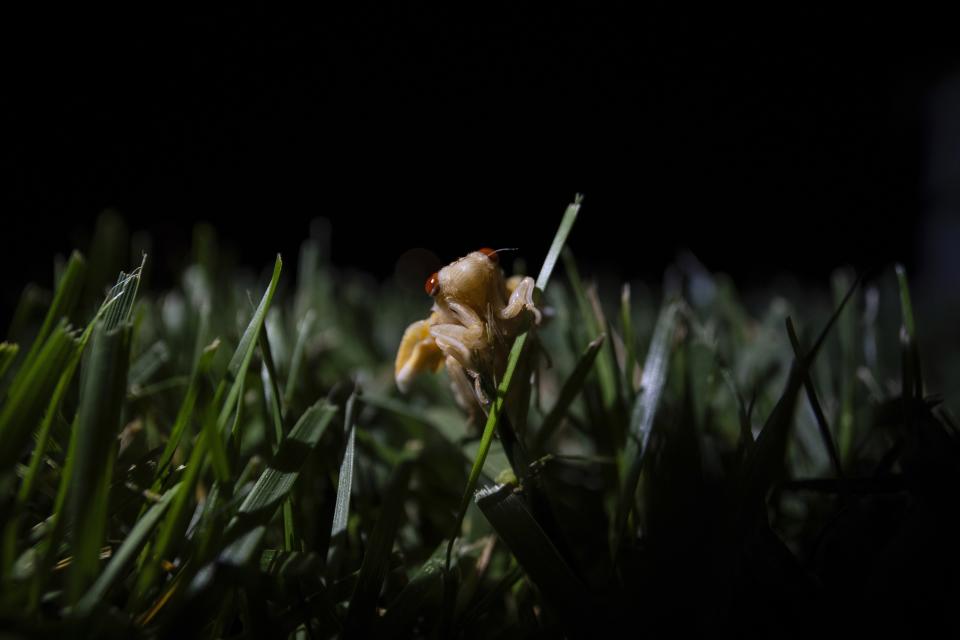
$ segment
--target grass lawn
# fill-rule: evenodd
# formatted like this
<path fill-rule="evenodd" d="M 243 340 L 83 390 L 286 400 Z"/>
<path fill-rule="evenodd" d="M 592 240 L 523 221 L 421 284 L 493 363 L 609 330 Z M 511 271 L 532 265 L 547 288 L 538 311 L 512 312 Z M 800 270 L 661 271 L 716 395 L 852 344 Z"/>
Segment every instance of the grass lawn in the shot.
<path fill-rule="evenodd" d="M 307 238 L 297 259 L 285 257 L 258 275 L 233 266 L 208 227 L 197 230 L 192 263 L 169 291 L 150 287 L 152 254 L 118 274 L 112 247 L 131 245 L 103 224 L 88 258 L 77 252 L 59 264 L 53 293 L 27 287 L 0 351 L 0 630 L 22 635 L 121 637 L 585 637 L 623 628 L 638 636 L 721 633 L 808 636 L 830 630 L 852 633 L 960 630 L 955 604 L 960 596 L 960 521 L 955 493 L 960 477 L 958 426 L 924 376 L 930 363 L 950 356 L 917 347 L 926 319 L 913 315 L 908 274 L 893 266 L 864 278 L 840 269 L 822 291 L 795 289 L 744 301 L 733 282 L 686 257 L 669 266 L 662 284 L 594 282 L 582 276 L 565 240 L 576 235 L 579 201 L 557 216 L 555 241 L 547 256 L 525 256 L 549 313 L 541 327 L 517 337 L 485 423 L 470 425 L 452 397 L 446 373 L 419 376 L 406 395 L 394 383 L 394 357 L 405 326 L 428 315 L 430 299 L 328 264 L 328 236 Z"/>

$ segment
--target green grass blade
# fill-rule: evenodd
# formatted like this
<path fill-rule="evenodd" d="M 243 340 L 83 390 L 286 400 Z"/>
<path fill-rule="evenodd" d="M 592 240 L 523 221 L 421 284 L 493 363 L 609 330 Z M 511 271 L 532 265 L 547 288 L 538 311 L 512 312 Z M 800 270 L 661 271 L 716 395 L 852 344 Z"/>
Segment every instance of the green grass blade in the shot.
<path fill-rule="evenodd" d="M 583 323 L 587 330 L 587 337 L 596 336 L 605 332 L 605 327 L 601 325 L 600 318 L 596 312 L 586 288 L 583 284 L 572 252 L 568 248 L 563 251 L 563 258 L 566 272 L 572 288 Z M 604 407 L 609 411 L 614 407 L 618 396 L 616 369 L 610 355 L 609 350 L 600 350 L 596 366 L 597 370 L 597 375 Z"/>
<path fill-rule="evenodd" d="M 554 405 L 544 419 L 536 438 L 535 451 L 541 451 L 546 444 L 560 426 L 572 403 L 580 392 L 593 366 L 605 340 L 606 334 L 602 334 L 591 342 L 580 356 L 573 371 L 564 383 Z"/>
<path fill-rule="evenodd" d="M 81 507 L 82 496 L 78 498 L 75 480 L 81 466 L 94 475 L 97 469 L 92 469 L 88 461 L 81 463 L 79 450 L 83 445 L 82 440 L 93 437 L 90 432 L 80 432 L 81 410 L 74 419 L 65 465 L 61 475 L 53 510 L 47 528 L 50 532 L 39 548 L 40 568 L 31 601 L 31 609 L 35 606 L 41 589 L 52 565 L 59 544 L 68 524 L 76 525 L 74 516 Z M 121 274 L 117 285 L 113 287 L 78 341 L 74 358 L 78 359 L 96 332 L 106 333 L 131 332 L 128 323 L 143 264 L 130 275 Z M 116 451 L 114 447 L 108 446 L 105 464 L 95 485 L 96 493 L 87 497 L 93 505 L 90 518 L 96 524 L 97 517 L 92 512 L 97 508 L 105 509 L 107 483 Z M 89 408 L 108 408 L 103 402 L 122 402 L 125 396 L 125 390 L 112 390 L 107 386 L 103 388 L 103 398 L 96 398 L 99 383 L 95 380 L 90 380 L 91 389 L 88 394 L 84 394 L 83 373 L 81 379 L 80 401 L 82 410 L 85 397 Z M 37 466 L 46 444 L 46 435 L 50 427 L 42 426 L 38 445 L 30 468 Z M 74 580 L 75 589 L 82 589 L 91 576 L 78 574 L 75 565 L 71 570 L 70 580 Z M 127 356 L 123 360 L 123 384 L 126 385 L 126 374 L 129 362 L 129 339 L 127 339 Z M 58 374 L 72 374 L 77 361 L 68 361 L 64 371 L 58 370 Z M 105 382 L 114 381 L 118 384 L 120 369 L 110 369 L 109 374 L 115 378 L 104 378 Z M 108 315 L 122 304 L 126 312 L 113 313 L 111 324 L 107 325 L 105 321 Z M 95 531 L 83 530 L 81 534 L 91 539 L 85 543 L 91 546 Z M 92 562 L 88 559 L 88 571 L 95 572 L 96 557 Z M 60 384 L 66 385 L 70 382 L 60 375 Z M 79 596 L 76 592 L 71 594 L 68 589 L 68 596 Z M 30 487 L 26 487 L 24 496 L 29 493 Z M 94 360 L 92 354 L 87 361 Z"/>
<path fill-rule="evenodd" d="M 592 609 L 589 595 L 585 587 L 546 534 L 540 527 L 515 485 L 496 485 L 477 492 L 476 503 L 527 574 L 536 585 L 559 618 L 565 622 L 569 633 L 584 629 L 584 607 L 588 611 Z"/>
<path fill-rule="evenodd" d="M 216 537 L 215 547 L 209 553 L 219 553 L 218 562 L 239 566 L 248 565 L 253 559 L 266 531 L 266 526 L 276 512 L 277 507 L 287 498 L 305 462 L 337 412 L 337 407 L 322 399 L 307 410 L 281 444 L 277 454 L 246 496 L 223 534 Z M 184 509 L 175 502 L 174 507 L 165 524 L 162 537 L 158 536 L 158 548 L 168 548 L 172 532 L 182 530 Z M 191 458 L 192 469 L 200 468 L 203 455 L 201 446 L 196 446 Z M 157 573 L 156 569 L 138 588 L 141 602 Z M 161 552 L 155 552 L 150 566 L 157 567 L 160 559 L 166 556 Z M 180 491 L 177 502 L 185 502 L 188 492 Z M 189 474 L 182 484 L 196 481 Z M 195 567 L 188 574 L 195 572 Z"/>
<path fill-rule="evenodd" d="M 141 265 L 129 274 L 121 272 L 116 283 L 107 296 L 107 300 L 101 308 L 102 317 L 100 319 L 106 329 L 111 330 L 129 322 L 139 286 L 141 274 L 146 261 L 146 256 L 144 256 Z"/>
<path fill-rule="evenodd" d="M 843 477 L 842 467 L 837 449 L 834 443 L 831 430 L 817 396 L 809 370 L 805 370 L 802 376 L 802 381 L 807 397 L 812 409 L 822 438 L 837 477 Z M 787 330 L 791 345 L 797 360 L 802 360 L 799 340 L 792 322 L 788 317 L 786 322 Z"/>
<path fill-rule="evenodd" d="M 185 466 L 186 471 L 173 494 L 172 502 L 158 531 L 156 538 L 142 559 L 141 565 L 127 609 L 133 612 L 140 611 L 161 574 L 161 563 L 168 558 L 176 543 L 182 536 L 187 524 L 188 507 L 192 502 L 196 486 L 201 474 L 209 445 L 212 430 L 204 426 Z M 215 420 L 215 409 L 219 398 L 215 398 L 205 413 L 204 422 L 209 423 Z"/>
<path fill-rule="evenodd" d="M 124 573 L 134 561 L 141 548 L 146 544 L 177 492 L 179 485 L 175 485 L 147 510 L 127 535 L 121 545 L 111 557 L 110 561 L 94 583 L 73 609 L 73 614 L 79 616 L 88 615 L 100 604 L 114 585 L 122 579 Z"/>
<path fill-rule="evenodd" d="M 916 329 L 910 292 L 905 268 L 898 264 L 896 270 L 901 306 L 902 325 L 901 334 L 901 341 L 904 353 L 902 370 L 903 388 L 903 394 L 904 398 L 923 399 L 924 385 L 918 345 L 916 337 Z"/>
<path fill-rule="evenodd" d="M 344 626 L 346 637 L 367 637 L 375 623 L 376 606 L 386 573 L 395 537 L 404 513 L 404 505 L 414 464 L 413 460 L 408 459 L 401 462 L 394 470 L 384 496 L 380 515 L 369 537 L 355 588 L 351 597 Z"/>
<path fill-rule="evenodd" d="M 719 370 L 725 382 L 736 402 L 739 428 L 739 436 L 737 444 L 738 455 L 742 455 L 753 442 L 753 437 L 750 412 L 746 403 L 733 375 L 730 370 L 720 365 Z"/>
<path fill-rule="evenodd" d="M 338 476 L 338 483 L 336 501 L 330 536 L 331 541 L 335 541 L 341 533 L 346 531 L 349 515 L 349 508 L 353 482 L 356 425 L 355 416 L 355 405 L 358 394 L 356 389 L 348 399 L 346 405 L 344 426 L 345 440 L 345 448 Z"/>
<path fill-rule="evenodd" d="M 856 355 L 857 351 L 856 338 L 857 317 L 852 308 L 842 313 L 838 321 L 838 330 L 841 351 L 840 374 L 840 409 L 837 436 L 840 461 L 850 460 L 856 439 L 854 416 L 854 392 L 857 384 L 856 363 Z M 846 271 L 838 271 L 832 281 L 835 303 L 838 305 L 843 295 L 849 288 L 852 281 Z M 870 324 L 865 318 L 865 326 Z M 864 338 L 868 330 L 865 329 Z"/>
<path fill-rule="evenodd" d="M 36 319 L 49 310 L 50 295 L 35 284 L 27 284 L 23 290 L 14 309 L 5 339 L 10 342 L 25 344 L 33 340 L 34 336 L 30 329 Z"/>
<path fill-rule="evenodd" d="M 338 410 L 336 406 L 330 404 L 325 400 L 320 400 L 306 411 L 281 444 L 276 456 L 258 480 L 239 508 L 239 514 L 247 518 L 259 514 L 266 513 L 271 516 L 275 509 L 290 492 L 309 453 L 314 448 Z"/>
<path fill-rule="evenodd" d="M 225 484 L 229 483 L 232 477 L 230 461 L 224 441 L 217 423 L 205 419 L 201 427 L 205 434 L 205 441 L 209 457 L 205 462 L 209 462 L 213 468 L 215 476 L 218 482 Z M 244 383 L 247 379 L 244 377 L 237 381 L 239 385 L 239 391 L 236 396 L 237 405 L 234 414 L 234 430 L 241 418 Z M 215 397 L 215 402 L 222 397 L 221 385 Z"/>
<path fill-rule="evenodd" d="M 612 395 L 608 405 L 613 411 L 624 406 L 624 381 L 617 363 L 614 339 L 607 341 L 602 352 L 605 356 L 598 369 L 598 373 L 606 367 L 607 371 L 600 376 L 608 379 L 605 383 L 612 388 Z M 612 325 L 605 315 L 596 285 L 592 284 L 586 291 L 588 300 L 598 327 L 609 336 L 614 337 Z"/>
<path fill-rule="evenodd" d="M 278 446 L 283 439 L 285 430 L 284 423 L 284 409 L 282 397 L 279 390 L 279 382 L 265 324 L 260 333 L 259 344 L 262 358 L 261 377 L 264 400 L 269 412 L 273 427 L 274 447 Z"/>
<path fill-rule="evenodd" d="M 784 459 L 790 427 L 793 421 L 797 397 L 805 374 L 813 362 L 840 314 L 859 286 L 859 277 L 852 285 L 804 358 L 799 360 L 795 358 L 784 389 L 756 439 L 748 450 L 738 475 L 740 510 L 735 516 L 740 524 L 746 522 L 758 507 L 763 504 L 763 499 L 772 483 L 783 474 Z"/>
<path fill-rule="evenodd" d="M 635 392 L 634 383 L 635 371 L 637 362 L 636 353 L 635 337 L 633 329 L 631 297 L 631 291 L 629 283 L 625 283 L 622 288 L 621 295 L 621 323 L 625 348 L 624 382 L 628 393 L 627 401 L 631 403 Z"/>
<path fill-rule="evenodd" d="M 634 403 L 631 415 L 628 440 L 623 458 L 622 486 L 617 508 L 612 548 L 614 557 L 618 554 L 620 544 L 634 503 L 634 499 L 663 389 L 667 380 L 670 351 L 679 308 L 677 303 L 667 303 L 662 310 L 656 324 L 643 370 L 641 390 Z"/>
<path fill-rule="evenodd" d="M 790 427 L 795 411 L 797 396 L 802 385 L 804 364 L 794 361 L 784 390 L 768 417 L 756 439 L 748 449 L 740 470 L 740 495 L 742 513 L 736 515 L 740 524 L 745 524 L 745 520 L 758 508 L 769 487 L 782 472 Z"/>
<path fill-rule="evenodd" d="M 225 565 L 236 568 L 241 568 L 250 565 L 254 559 L 267 530 L 267 525 L 259 524 L 240 534 L 220 553 L 217 559 L 218 564 Z"/>
<path fill-rule="evenodd" d="M 265 324 L 260 333 L 260 343 L 262 358 L 261 376 L 263 384 L 264 399 L 269 407 L 274 429 L 275 443 L 279 443 L 283 441 L 285 429 L 284 424 L 284 418 L 285 412 L 279 382 L 266 327 Z M 296 535 L 292 505 L 289 499 L 284 501 L 282 508 L 283 516 L 283 550 L 292 551 L 296 548 Z"/>
<path fill-rule="evenodd" d="M 187 390 L 179 409 L 168 439 L 157 465 L 156 483 L 160 483 L 166 474 L 173 456 L 180 444 L 187 427 L 193 417 L 196 404 L 203 379 L 210 370 L 221 343 L 217 340 L 204 348 L 194 367 Z M 155 483 L 154 490 L 158 489 L 159 485 Z"/>
<path fill-rule="evenodd" d="M 282 266 L 281 256 L 277 255 L 270 283 L 246 329 L 228 366 L 228 373 L 226 381 L 230 386 L 217 423 L 218 431 L 223 434 L 232 412 L 237 405 L 245 377 L 255 349 L 260 332 L 264 324 L 265 318 L 278 284 Z"/>
<path fill-rule="evenodd" d="M 916 339 L 916 329 L 910 292 L 905 268 L 902 264 L 897 264 L 896 269 L 901 305 L 901 309 L 903 325 L 911 339 Z"/>
<path fill-rule="evenodd" d="M 91 332 L 89 328 L 79 340 L 78 347 L 66 365 L 53 393 L 37 434 L 36 443 L 26 475 L 18 493 L 18 503 L 21 505 L 25 504 L 31 494 L 49 439 L 51 428 L 59 410 L 62 401 L 70 386 Z"/>
<path fill-rule="evenodd" d="M 237 377 L 240 371 L 251 358 L 255 344 L 258 339 L 278 283 L 282 267 L 282 258 L 278 255 L 276 259 L 271 279 L 267 290 L 264 294 L 250 321 L 230 362 L 228 368 L 233 376 Z"/>
<path fill-rule="evenodd" d="M 69 330 L 65 322 L 61 321 L 48 337 L 43 346 L 26 366 L 19 369 L 11 382 L 8 396 L 0 409 L 0 441 L 4 442 L 0 450 L 0 471 L 9 471 L 20 457 L 24 448 L 40 419 L 41 415 L 62 375 L 64 369 L 79 349 L 79 342 Z"/>
<path fill-rule="evenodd" d="M 0 345 L 0 378 L 1 380 L 10 366 L 15 359 L 19 351 L 19 347 L 17 344 L 6 342 L 2 342 Z"/>
<path fill-rule="evenodd" d="M 346 404 L 343 430 L 345 445 L 339 469 L 336 499 L 330 534 L 330 539 L 327 556 L 326 574 L 331 580 L 341 577 L 347 550 L 347 531 L 353 482 L 355 447 L 357 428 L 355 416 L 355 405 L 360 393 L 356 386 L 348 398 Z"/>
<path fill-rule="evenodd" d="M 35 485 L 46 450 L 52 426 L 57 415 L 63 398 L 70 386 L 88 336 L 89 330 L 78 342 L 63 370 L 53 392 L 37 433 L 35 446 L 28 467 L 16 496 L 15 507 L 4 531 L 3 556 L 3 568 L 9 568 L 17 551 L 17 537 L 25 507 Z"/>
<path fill-rule="evenodd" d="M 128 381 L 131 389 L 138 389 L 148 382 L 164 364 L 168 362 L 170 358 L 170 349 L 164 341 L 160 340 L 152 345 L 135 359 L 130 366 Z"/>
<path fill-rule="evenodd" d="M 292 489 L 304 464 L 337 413 L 339 408 L 322 399 L 307 410 L 283 441 L 270 465 L 259 478 L 238 509 L 237 515 L 229 524 L 221 542 L 226 542 L 227 546 L 221 555 L 220 561 L 239 566 L 249 565 L 266 531 L 266 527 L 280 505 L 285 501 Z"/>
<path fill-rule="evenodd" d="M 302 319 L 298 324 L 298 330 L 297 337 L 290 361 L 287 381 L 284 393 L 285 406 L 289 406 L 293 400 L 303 361 L 306 348 L 307 341 L 310 336 L 316 317 L 316 313 L 311 309 L 306 312 Z"/>
<path fill-rule="evenodd" d="M 127 387 L 127 370 L 129 365 L 131 328 L 127 325 L 111 328 L 104 322 L 94 330 L 89 355 L 82 369 L 75 455 L 76 459 L 70 483 L 70 493 L 66 506 L 73 532 L 73 559 L 67 582 L 67 602 L 77 603 L 98 573 L 100 551 L 106 531 L 107 501 L 117 447 L 116 441 L 121 425 L 120 420 Z"/>
<path fill-rule="evenodd" d="M 562 218 L 561 222 L 543 262 L 535 285 L 542 291 L 546 289 L 556 264 L 565 245 L 568 237 L 577 218 L 583 199 L 582 195 L 577 194 L 573 203 L 569 204 Z"/>
<path fill-rule="evenodd" d="M 56 288 L 55 294 L 47 313 L 31 347 L 23 361 L 22 367 L 29 367 L 55 326 L 63 319 L 68 317 L 78 302 L 83 291 L 84 282 L 87 266 L 83 256 L 78 252 L 74 251 L 71 255 Z"/>

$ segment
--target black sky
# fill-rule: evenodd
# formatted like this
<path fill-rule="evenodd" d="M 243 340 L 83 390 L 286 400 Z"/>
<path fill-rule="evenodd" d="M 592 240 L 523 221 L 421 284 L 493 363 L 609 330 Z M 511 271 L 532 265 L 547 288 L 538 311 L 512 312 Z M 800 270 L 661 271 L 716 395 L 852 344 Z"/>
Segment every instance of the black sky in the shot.
<path fill-rule="evenodd" d="M 292 258 L 313 216 L 333 220 L 333 260 L 386 275 L 404 250 L 421 245 L 448 259 L 481 246 L 518 246 L 534 260 L 543 254 L 565 204 L 577 192 L 586 193 L 586 208 L 571 243 L 581 258 L 630 275 L 657 277 L 679 249 L 690 247 L 707 265 L 751 282 L 783 270 L 818 279 L 842 263 L 865 267 L 916 258 L 918 225 L 923 211 L 924 100 L 938 80 L 955 68 L 956 50 L 935 17 L 782 9 L 763 14 L 716 9 L 710 15 L 673 3 L 627 12 L 627 5 L 544 11 L 527 3 L 483 3 L 455 15 L 416 2 L 313 15 L 224 14 L 182 17 L 36 18 L 6 23 L 2 202 L 5 230 L 19 250 L 3 255 L 5 305 L 29 278 L 49 283 L 51 256 L 83 241 L 100 209 L 115 206 L 133 228 L 153 232 L 155 253 L 183 255 L 195 220 L 210 220 L 251 266 L 267 264 L 278 250 Z"/>

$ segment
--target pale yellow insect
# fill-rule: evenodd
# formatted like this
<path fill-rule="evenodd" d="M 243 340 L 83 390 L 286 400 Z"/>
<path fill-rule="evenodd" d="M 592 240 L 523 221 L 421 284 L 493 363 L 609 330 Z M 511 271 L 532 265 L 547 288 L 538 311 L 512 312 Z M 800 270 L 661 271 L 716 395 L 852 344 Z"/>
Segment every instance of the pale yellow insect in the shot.
<path fill-rule="evenodd" d="M 427 319 L 414 322 L 405 331 L 398 350 L 395 365 L 395 378 L 400 391 L 406 391 L 413 378 L 422 371 L 437 371 L 445 365 L 450 376 L 452 389 L 458 404 L 473 416 L 478 408 L 485 408 L 489 402 L 483 381 L 494 382 L 502 375 L 513 339 L 532 324 L 539 325 L 542 313 L 534 303 L 535 282 L 529 277 L 504 278 L 494 250 L 483 248 L 459 259 L 443 268 L 428 279 L 425 288 L 434 299 L 431 315 Z"/>

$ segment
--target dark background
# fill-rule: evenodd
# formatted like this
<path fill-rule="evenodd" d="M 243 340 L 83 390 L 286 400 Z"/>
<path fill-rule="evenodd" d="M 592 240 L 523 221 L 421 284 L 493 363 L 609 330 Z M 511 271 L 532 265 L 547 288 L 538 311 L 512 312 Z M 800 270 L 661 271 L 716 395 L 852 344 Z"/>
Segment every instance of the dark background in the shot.
<path fill-rule="evenodd" d="M 727 271 L 748 285 L 785 271 L 812 281 L 847 263 L 864 269 L 901 259 L 911 268 L 920 261 L 929 200 L 930 97 L 957 70 L 956 40 L 941 17 L 870 12 L 730 11 L 653 4 L 631 14 L 623 7 L 542 10 L 526 3 L 483 3 L 464 15 L 429 9 L 422 2 L 368 9 L 351 3 L 350 13 L 278 16 L 265 14 L 164 17 L 44 15 L 6 21 L 2 114 L 3 307 L 5 316 L 28 279 L 50 285 L 52 255 L 85 244 L 99 210 L 114 206 L 132 227 L 152 232 L 156 284 L 168 283 L 187 253 L 194 221 L 209 220 L 250 266 L 268 265 L 277 251 L 292 259 L 314 216 L 333 220 L 332 260 L 386 276 L 404 251 L 420 245 L 449 260 L 479 246 L 516 246 L 535 263 L 545 251 L 565 205 L 577 191 L 586 194 L 585 208 L 571 243 L 581 260 L 623 275 L 656 278 L 680 249 L 689 248 L 711 269 Z"/>

